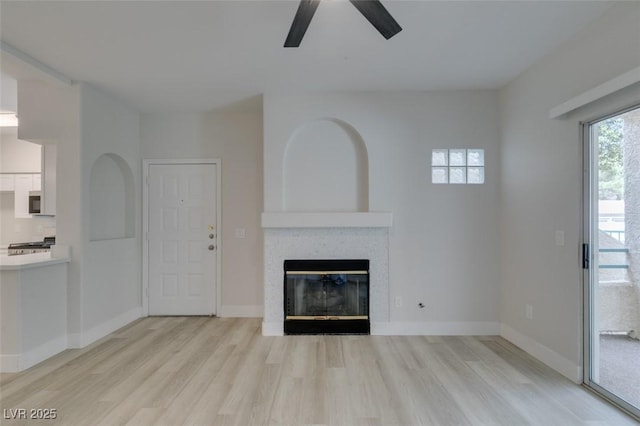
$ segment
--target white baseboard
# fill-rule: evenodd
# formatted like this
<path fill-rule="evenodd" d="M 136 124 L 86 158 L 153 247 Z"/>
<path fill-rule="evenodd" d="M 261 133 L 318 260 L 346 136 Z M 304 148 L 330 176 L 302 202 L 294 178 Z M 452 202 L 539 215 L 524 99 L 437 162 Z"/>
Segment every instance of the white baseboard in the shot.
<path fill-rule="evenodd" d="M 18 372 L 23 371 L 67 349 L 67 336 L 60 336 L 33 349 L 20 354 L 4 355 L 0 355 L 0 372 Z"/>
<path fill-rule="evenodd" d="M 67 347 L 70 349 L 79 349 L 83 347 L 82 344 L 82 335 L 79 333 L 69 333 L 71 334 L 67 334 Z"/>
<path fill-rule="evenodd" d="M 64 335 L 50 341 L 32 350 L 26 352 L 22 354 L 20 362 L 20 371 L 27 369 L 67 349 L 67 337 Z"/>
<path fill-rule="evenodd" d="M 529 354 L 572 381 L 578 384 L 582 383 L 582 367 L 540 343 L 504 324 L 500 324 L 500 336 L 522 349 Z"/>
<path fill-rule="evenodd" d="M 263 313 L 264 309 L 263 305 L 225 305 L 220 307 L 219 317 L 237 317 L 259 318 L 263 317 Z"/>
<path fill-rule="evenodd" d="M 371 322 L 371 334 L 374 335 L 469 335 L 498 335 L 500 328 L 498 322 Z"/>
<path fill-rule="evenodd" d="M 283 326 L 283 322 L 266 322 L 262 321 L 262 336 L 283 336 L 284 334 Z"/>
<path fill-rule="evenodd" d="M 137 307 L 101 324 L 98 325 L 82 333 L 79 340 L 82 345 L 78 347 L 85 347 L 126 325 L 142 317 L 142 307 Z M 75 334 L 73 337 L 74 341 L 73 343 L 78 343 Z"/>

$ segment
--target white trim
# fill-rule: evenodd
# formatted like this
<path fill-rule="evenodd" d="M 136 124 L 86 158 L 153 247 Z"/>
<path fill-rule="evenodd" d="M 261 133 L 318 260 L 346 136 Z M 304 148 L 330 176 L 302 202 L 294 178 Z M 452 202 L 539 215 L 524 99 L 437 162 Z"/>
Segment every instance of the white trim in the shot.
<path fill-rule="evenodd" d="M 148 299 L 148 257 L 149 253 L 148 236 L 148 196 L 148 185 L 149 167 L 151 163 L 147 160 L 143 160 L 143 164 L 142 171 L 143 175 L 142 180 L 142 192 L 143 196 L 142 217 L 141 216 L 142 224 L 141 228 L 142 236 L 142 286 L 141 290 L 142 310 L 142 316 L 149 316 Z"/>
<path fill-rule="evenodd" d="M 500 336 L 504 338 L 553 369 L 577 384 L 582 383 L 582 367 L 540 343 L 504 324 L 500 324 Z"/>
<path fill-rule="evenodd" d="M 67 348 L 70 349 L 79 349 L 83 347 L 82 344 L 82 335 L 79 333 L 69 333 L 71 334 L 67 334 Z"/>
<path fill-rule="evenodd" d="M 100 339 L 106 336 L 137 319 L 142 317 L 142 311 L 140 307 L 135 308 L 97 326 L 89 330 L 82 334 L 76 333 L 61 336 L 43 344 L 33 349 L 20 354 L 0 355 L 0 372 L 16 372 L 23 371 L 69 348 L 83 348 Z"/>
<path fill-rule="evenodd" d="M 549 112 L 549 118 L 555 119 L 586 105 L 634 84 L 640 82 L 640 67 L 637 67 L 587 91 L 553 108 Z"/>
<path fill-rule="evenodd" d="M 65 335 L 49 341 L 33 349 L 20 354 L 2 355 L 0 357 L 0 372 L 4 373 L 17 372 L 23 371 L 67 349 L 67 336 Z"/>
<path fill-rule="evenodd" d="M 467 335 L 497 335 L 499 331 L 500 327 L 498 322 L 487 321 L 489 322 L 371 322 L 371 335 L 405 336 L 418 335 L 456 335 L 460 336 Z"/>
<path fill-rule="evenodd" d="M 73 82 L 69 77 L 55 69 L 52 68 L 13 46 L 3 41 L 0 41 L 0 51 L 4 54 L 9 55 L 22 63 L 27 65 L 32 69 L 51 80 L 68 86 L 72 86 Z"/>
<path fill-rule="evenodd" d="M 143 316 L 140 306 L 133 309 L 98 325 L 84 332 L 81 337 L 81 347 L 85 347 L 104 337 Z"/>
<path fill-rule="evenodd" d="M 64 335 L 50 341 L 22 354 L 20 358 L 20 371 L 25 370 L 67 349 L 67 336 Z"/>
<path fill-rule="evenodd" d="M 263 305 L 224 305 L 220 308 L 218 316 L 220 317 L 243 318 L 241 317 L 250 318 L 262 318 L 263 316 L 264 309 Z"/>
<path fill-rule="evenodd" d="M 346 227 L 373 228 L 382 227 L 387 228 L 392 226 L 392 213 L 388 212 L 345 212 L 323 213 L 299 213 L 277 212 L 263 212 L 261 218 L 263 228 L 337 228 Z"/>
<path fill-rule="evenodd" d="M 582 265 L 582 290 L 583 295 L 582 314 L 583 319 L 582 326 L 582 375 L 583 381 L 588 382 L 591 374 L 590 370 L 592 356 L 590 348 L 591 332 L 590 303 L 591 297 L 590 285 L 591 283 L 591 275 L 596 269 L 583 266 L 596 265 L 600 256 L 594 256 L 589 248 L 594 246 L 591 241 L 592 229 L 591 213 L 592 203 L 591 199 L 592 185 L 592 179 L 596 178 L 592 174 L 592 160 L 591 126 L 587 123 L 581 123 L 583 169 L 582 184 L 582 231 L 580 243 L 581 251 L 580 255 L 584 263 L 584 255 L 588 253 L 587 261 L 587 265 Z M 587 244 L 586 248 L 588 252 L 584 253 L 585 247 L 583 244 Z M 596 220 L 595 225 L 600 225 Z"/>
<path fill-rule="evenodd" d="M 216 305 L 214 314 L 218 313 L 222 304 L 221 296 L 222 276 L 222 268 L 221 255 L 223 244 L 222 213 L 222 163 L 221 159 L 214 159 L 212 164 L 216 164 L 216 170 L 217 174 L 216 179 L 216 228 L 218 236 L 217 241 L 216 260 Z"/>
<path fill-rule="evenodd" d="M 143 159 L 143 181 L 142 179 L 143 193 L 142 232 L 142 246 L 143 250 L 142 261 L 142 287 L 141 291 L 142 299 L 142 316 L 149 316 L 148 297 L 148 241 L 147 237 L 148 231 L 148 185 L 149 167 L 152 165 L 211 164 L 216 165 L 216 227 L 218 236 L 217 240 L 216 261 L 216 300 L 213 314 L 216 315 L 221 311 L 221 298 L 222 270 L 221 255 L 223 238 L 222 231 L 222 163 L 221 159 L 215 158 L 209 158 L 205 159 Z"/>
<path fill-rule="evenodd" d="M 262 336 L 284 336 L 284 332 L 283 327 L 284 326 L 283 322 L 268 322 L 262 321 Z"/>

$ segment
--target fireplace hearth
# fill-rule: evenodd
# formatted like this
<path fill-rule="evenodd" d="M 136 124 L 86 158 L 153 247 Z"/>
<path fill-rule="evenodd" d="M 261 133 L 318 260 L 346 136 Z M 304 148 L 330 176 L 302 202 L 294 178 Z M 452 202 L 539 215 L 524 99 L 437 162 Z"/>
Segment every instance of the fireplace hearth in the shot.
<path fill-rule="evenodd" d="M 314 260 L 284 260 L 284 333 L 288 335 L 297 334 L 370 334 L 369 305 L 369 260 L 360 259 Z"/>

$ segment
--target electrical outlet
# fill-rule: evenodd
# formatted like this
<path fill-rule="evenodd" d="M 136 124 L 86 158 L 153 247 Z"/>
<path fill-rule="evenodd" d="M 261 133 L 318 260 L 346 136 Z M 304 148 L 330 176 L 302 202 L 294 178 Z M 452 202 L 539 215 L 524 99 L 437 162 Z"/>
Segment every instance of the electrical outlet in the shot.
<path fill-rule="evenodd" d="M 396 296 L 395 299 L 395 307 L 398 308 L 402 307 L 402 297 L 400 296 Z"/>
<path fill-rule="evenodd" d="M 525 315 L 527 319 L 532 320 L 533 318 L 533 306 L 527 303 L 525 311 Z"/>

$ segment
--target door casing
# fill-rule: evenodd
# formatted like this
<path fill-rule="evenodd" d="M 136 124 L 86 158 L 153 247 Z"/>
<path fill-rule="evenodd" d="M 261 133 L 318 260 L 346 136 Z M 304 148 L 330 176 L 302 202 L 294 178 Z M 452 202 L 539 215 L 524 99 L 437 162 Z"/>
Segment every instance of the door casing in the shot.
<path fill-rule="evenodd" d="M 221 215 L 222 211 L 221 200 L 221 179 L 222 175 L 221 168 L 221 159 L 213 158 L 215 159 L 143 159 L 143 207 L 142 218 L 143 222 L 142 231 L 142 246 L 143 252 L 142 261 L 142 286 L 141 291 L 143 316 L 149 316 L 148 290 L 149 284 L 149 275 L 148 271 L 149 263 L 149 243 L 148 239 L 149 219 L 149 188 L 148 179 L 150 166 L 155 165 L 179 165 L 202 164 L 211 164 L 216 165 L 216 228 L 218 236 L 217 241 L 217 249 L 215 250 L 216 264 L 216 315 L 219 314 L 221 305 L 221 262 L 222 238 Z"/>
<path fill-rule="evenodd" d="M 582 346 L 583 354 L 583 385 L 590 389 L 617 406 L 636 419 L 640 419 L 640 410 L 598 384 L 592 376 L 591 364 L 598 360 L 599 355 L 594 353 L 592 338 L 593 327 L 592 310 L 593 299 L 592 282 L 598 277 L 594 271 L 598 271 L 598 242 L 594 240 L 593 236 L 596 230 L 594 219 L 598 224 L 594 204 L 594 190 L 598 184 L 598 177 L 594 172 L 598 154 L 594 146 L 591 126 L 599 122 L 639 108 L 640 104 L 634 103 L 630 106 L 614 110 L 609 113 L 593 117 L 580 123 L 580 129 L 582 137 L 583 157 L 583 186 L 582 247 L 587 244 L 588 250 L 588 267 L 583 269 L 583 342 Z M 583 260 L 585 255 L 581 253 Z"/>

